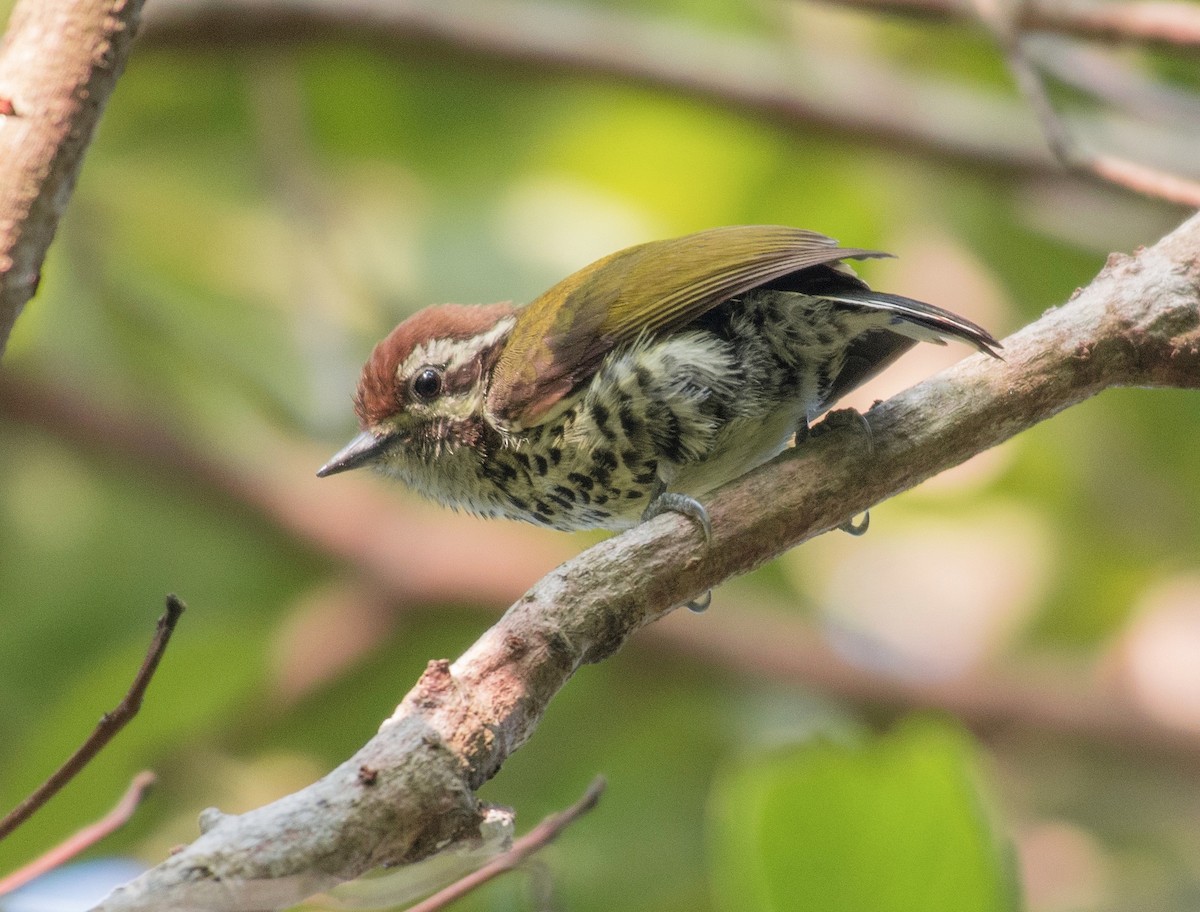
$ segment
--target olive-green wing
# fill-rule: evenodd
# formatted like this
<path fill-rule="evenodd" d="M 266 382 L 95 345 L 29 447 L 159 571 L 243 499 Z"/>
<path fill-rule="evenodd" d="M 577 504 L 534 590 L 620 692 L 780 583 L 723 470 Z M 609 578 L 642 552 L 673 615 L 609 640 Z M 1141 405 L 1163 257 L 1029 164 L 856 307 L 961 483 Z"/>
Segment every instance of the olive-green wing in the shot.
<path fill-rule="evenodd" d="M 500 424 L 517 430 L 550 419 L 568 396 L 594 375 L 604 357 L 613 349 L 645 335 L 669 332 L 688 324 L 727 299 L 802 269 L 843 259 L 886 256 L 880 252 L 842 248 L 832 239 L 812 231 L 778 226 L 739 226 L 713 229 L 675 239 L 646 243 L 612 254 L 571 275 L 518 312 L 515 326 L 493 373 L 486 410 Z"/>

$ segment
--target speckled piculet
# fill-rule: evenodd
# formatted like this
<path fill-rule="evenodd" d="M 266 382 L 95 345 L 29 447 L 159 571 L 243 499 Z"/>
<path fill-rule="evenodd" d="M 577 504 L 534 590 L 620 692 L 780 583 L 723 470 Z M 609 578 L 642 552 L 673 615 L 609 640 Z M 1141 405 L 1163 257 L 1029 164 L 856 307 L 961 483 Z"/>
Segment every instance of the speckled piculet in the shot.
<path fill-rule="evenodd" d="M 318 472 L 323 476 L 368 464 L 444 504 L 484 516 L 507 516 L 562 530 L 627 527 L 664 510 L 683 511 L 707 526 L 707 515 L 697 499 L 772 458 L 841 396 L 881 370 L 917 342 L 957 338 L 993 356 L 998 343 L 986 330 L 950 312 L 905 297 L 873 291 L 841 261 L 887 255 L 844 247 L 818 233 L 786 227 L 749 226 L 720 228 L 625 249 L 578 271 L 524 307 L 442 305 L 423 310 L 397 326 L 375 349 L 363 370 L 355 402 L 362 433 Z"/>

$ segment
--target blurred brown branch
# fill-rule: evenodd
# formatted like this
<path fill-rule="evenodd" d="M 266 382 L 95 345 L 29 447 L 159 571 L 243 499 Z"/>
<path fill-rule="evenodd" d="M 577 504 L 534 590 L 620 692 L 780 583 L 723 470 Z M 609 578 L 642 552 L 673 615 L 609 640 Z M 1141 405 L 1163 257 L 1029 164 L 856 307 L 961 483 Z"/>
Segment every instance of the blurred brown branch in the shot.
<path fill-rule="evenodd" d="M 531 736 L 552 697 L 582 665 L 605 660 L 637 630 L 732 575 L 744 572 L 809 538 L 839 526 L 845 519 L 1112 386 L 1200 387 L 1200 216 L 1194 217 L 1156 245 L 1130 257 L 1114 255 L 1099 276 L 1074 299 L 1005 340 L 1005 362 L 974 356 L 870 410 L 874 450 L 846 446 L 846 430 L 827 433 L 722 490 L 709 506 L 714 531 L 709 547 L 701 546 L 689 519 L 663 515 L 591 548 L 544 577 L 454 663 L 435 660 L 374 738 L 323 780 L 267 806 L 238 816 L 207 814 L 198 840 L 111 895 L 97 909 L 109 912 L 170 908 L 258 910 L 282 908 L 380 865 L 409 863 L 438 852 L 452 841 L 476 837 L 482 816 L 474 792 Z"/>
<path fill-rule="evenodd" d="M 463 520 L 433 506 L 400 499 L 369 477 L 345 476 L 333 484 L 318 484 L 312 473 L 326 452 L 257 440 L 242 457 L 212 453 L 171 433 L 166 416 L 123 412 L 81 393 L 16 375 L 0 376 L 0 417 L 40 428 L 68 442 L 74 449 L 91 452 L 123 466 L 138 466 L 170 483 L 193 489 L 198 485 L 269 521 L 307 547 L 347 565 L 402 611 L 468 601 L 488 607 L 511 602 L 534 579 L 577 549 L 578 539 L 514 524 Z M 804 620 L 776 618 L 727 606 L 694 623 L 690 617 L 654 627 L 648 636 L 660 647 L 752 676 L 765 676 L 818 689 L 860 703 L 893 709 L 934 708 L 949 711 L 978 733 L 1011 726 L 1092 739 L 1128 750 L 1154 749 L 1193 758 L 1200 756 L 1200 735 L 1163 726 L 1139 711 L 1127 695 L 1058 668 L 1016 666 L 934 684 L 904 681 L 854 665 L 836 655 Z M 454 557 L 465 551 L 474 557 L 467 563 Z"/>
<path fill-rule="evenodd" d="M 332 36 L 395 48 L 429 45 L 509 63 L 605 77 L 670 90 L 796 126 L 824 126 L 917 152 L 1021 169 L 1045 169 L 1053 165 L 1022 106 L 999 96 L 947 90 L 866 61 L 849 61 L 820 53 L 798 56 L 788 44 L 722 34 L 590 7 L 505 0 L 482 0 L 394 4 L 378 0 L 355 0 L 349 3 L 240 0 L 166 0 L 155 5 L 146 21 L 145 41 L 148 46 L 193 48 L 200 44 L 239 47 L 265 42 L 325 40 Z"/>
<path fill-rule="evenodd" d="M 143 0 L 21 0 L 14 8 L 0 51 L 0 356 L 23 307 L 36 291 L 44 258 L 69 199 L 94 129 L 129 55 Z"/>
<path fill-rule="evenodd" d="M 232 461 L 173 437 L 163 416 L 124 413 L 103 402 L 26 377 L 0 374 L 0 418 L 35 426 L 68 442 L 74 448 L 157 474 L 165 482 L 194 490 L 198 486 L 272 523 L 306 547 L 353 568 L 369 584 L 361 598 L 382 598 L 401 611 L 468 602 L 487 607 L 512 602 L 532 580 L 577 550 L 578 539 L 510 523 L 463 520 L 439 508 L 400 499 L 371 477 L 344 476 L 334 485 L 317 483 L 312 471 L 326 453 L 304 447 L 256 445 L 254 455 Z M 906 681 L 853 664 L 838 656 L 804 619 L 771 617 L 770 612 L 742 610 L 723 602 L 700 623 L 687 615 L 650 629 L 647 640 L 661 648 L 752 677 L 765 677 L 809 687 L 858 703 L 901 711 L 927 707 L 949 711 L 978 734 L 1014 727 L 1095 740 L 1126 750 L 1155 750 L 1200 759 L 1200 734 L 1165 727 L 1138 710 L 1127 695 L 1060 668 L 1015 666 L 933 684 Z M 453 558 L 465 547 L 473 556 L 469 563 Z"/>
<path fill-rule="evenodd" d="M 230 504 L 266 517 L 315 551 L 353 566 L 403 605 L 453 597 L 497 605 L 513 600 L 534 579 L 575 551 L 568 537 L 530 527 L 460 522 L 434 505 L 416 504 L 402 511 L 366 479 L 352 479 L 338 485 L 319 484 L 314 471 L 328 454 L 317 450 L 297 450 L 259 440 L 241 459 L 234 454 L 212 454 L 172 433 L 170 416 L 125 413 L 95 401 L 78 391 L 68 391 L 10 374 L 0 374 L 0 416 L 43 428 L 78 448 L 105 456 L 124 466 L 134 465 L 171 483 L 202 486 L 227 498 Z M 463 552 L 473 555 L 470 562 L 460 560 Z"/>
<path fill-rule="evenodd" d="M 721 605 L 700 624 L 677 614 L 647 630 L 644 638 L 705 665 L 819 690 L 865 707 L 894 712 L 930 709 L 950 714 L 983 738 L 1015 732 L 1033 733 L 1038 737 L 1081 738 L 1143 757 L 1149 752 L 1181 761 L 1190 769 L 1200 760 L 1200 732 L 1169 727 L 1144 714 L 1128 692 L 1084 668 L 1068 669 L 1059 661 L 1023 662 L 971 673 L 948 680 L 920 680 L 881 673 L 853 664 L 840 656 L 809 626 L 784 617 L 739 614 L 734 606 Z"/>
<path fill-rule="evenodd" d="M 762 116 L 794 128 L 827 129 L 887 146 L 890 150 L 1016 171 L 1059 171 L 1027 107 L 1002 94 L 923 77 L 870 57 L 781 40 L 773 41 L 700 29 L 681 22 L 538 0 L 415 0 L 401 4 L 367 0 L 159 0 L 146 16 L 145 44 L 193 50 L 199 46 L 244 47 L 335 38 L 382 46 L 391 53 L 427 47 L 513 64 L 606 78 L 662 89 L 726 107 L 738 113 Z M 1102 133 L 1134 155 L 1156 148 L 1183 167 L 1194 160 L 1190 146 L 1144 126 L 1081 113 L 1080 120 L 1089 132 Z M 869 7 L 871 0 L 845 0 Z"/>
<path fill-rule="evenodd" d="M 1079 37 L 1111 41 L 1134 41 L 1187 48 L 1200 46 L 1200 8 L 1195 3 L 1166 0 L 1136 0 L 1132 2 L 1094 2 L 1090 0 L 1027 0 L 1014 6 L 1015 26 L 1022 31 L 1050 31 Z M 885 12 L 922 17 L 951 18 L 970 23 L 977 20 L 974 0 L 825 0 L 830 2 L 871 12 Z"/>

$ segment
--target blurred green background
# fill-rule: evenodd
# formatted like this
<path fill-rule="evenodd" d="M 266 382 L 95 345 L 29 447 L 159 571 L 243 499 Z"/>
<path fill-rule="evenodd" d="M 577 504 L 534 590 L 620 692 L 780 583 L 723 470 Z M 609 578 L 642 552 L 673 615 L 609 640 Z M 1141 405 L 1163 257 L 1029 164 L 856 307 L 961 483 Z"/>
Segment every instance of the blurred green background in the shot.
<path fill-rule="evenodd" d="M 12 806 L 68 754 L 128 686 L 168 591 L 190 604 L 140 716 L 61 796 L 0 847 L 0 869 L 8 870 L 109 808 L 137 769 L 155 768 L 161 783 L 128 827 L 93 852 L 159 860 L 172 845 L 192 840 L 200 809 L 246 810 L 309 783 L 368 739 L 432 658 L 457 656 L 540 573 L 594 540 L 447 514 L 373 478 L 316 479 L 311 473 L 355 431 L 349 396 L 371 344 L 403 316 L 431 302 L 526 301 L 576 267 L 625 245 L 726 223 L 791 223 L 901 255 L 860 269 L 873 284 L 959 311 L 1004 336 L 1087 284 L 1110 251 L 1151 243 L 1184 217 L 1179 210 L 1030 166 L 939 155 L 848 127 L 772 117 L 610 76 L 372 33 L 288 41 L 237 29 L 233 41 L 197 28 L 194 40 L 145 37 L 112 99 L 49 257 L 40 292 L 15 327 L 0 393 L 0 806 Z M 520 830 L 573 801 L 599 771 L 610 781 L 604 801 L 542 856 L 558 908 L 575 910 L 1002 910 L 1132 909 L 1193 910 L 1200 899 L 1200 471 L 1200 399 L 1193 392 L 1112 391 L 875 510 L 868 537 L 827 536 L 718 591 L 707 615 L 677 614 L 601 666 L 585 668 L 556 699 L 536 735 L 483 790 L 485 799 L 515 807 Z M 889 20 L 814 5 L 669 1 L 586 5 L 577 9 L 839 58 L 853 81 L 856 61 L 1015 106 L 1000 59 L 970 27 Z M 730 646 L 732 633 L 773 630 L 846 672 L 829 686 Z M 967 354 L 931 348 L 911 355 L 853 401 L 863 407 Z M 1039 709 L 1064 693 L 1083 716 L 1117 719 L 1107 739 L 1056 729 Z M 534 909 L 528 877 L 495 881 L 459 909 Z M 1196 74 L 1170 57 L 1126 52 L 1122 64 L 1195 86 Z M 975 695 L 962 716 L 924 710 L 915 692 Z M 993 725 L 982 705 L 1008 687 L 1029 698 Z M 1131 738 L 1119 722 L 1132 705 L 1161 738 Z M 355 549 L 374 534 L 385 546 L 361 561 Z M 453 568 L 487 563 L 469 582 Z"/>

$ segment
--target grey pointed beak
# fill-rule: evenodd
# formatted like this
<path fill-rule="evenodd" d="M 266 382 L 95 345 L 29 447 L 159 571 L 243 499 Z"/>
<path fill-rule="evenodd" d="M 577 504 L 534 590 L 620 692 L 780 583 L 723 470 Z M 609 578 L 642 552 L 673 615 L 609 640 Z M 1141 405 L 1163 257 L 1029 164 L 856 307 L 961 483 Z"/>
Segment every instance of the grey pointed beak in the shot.
<path fill-rule="evenodd" d="M 381 455 L 395 439 L 392 435 L 376 436 L 367 430 L 354 437 L 352 441 L 336 454 L 316 473 L 318 477 L 324 477 L 360 467 L 373 461 Z"/>

